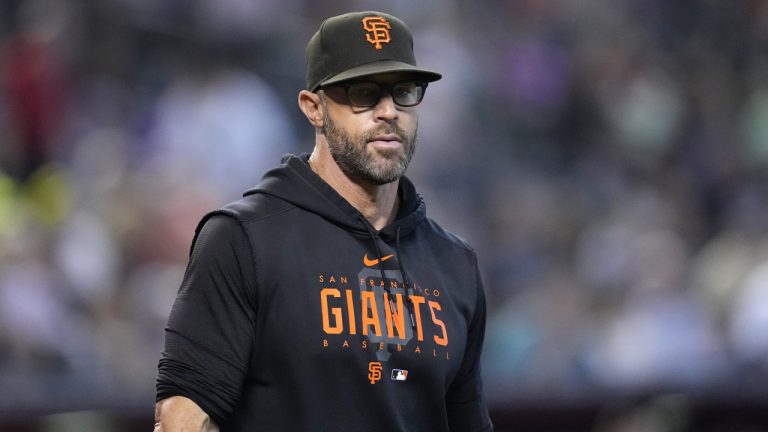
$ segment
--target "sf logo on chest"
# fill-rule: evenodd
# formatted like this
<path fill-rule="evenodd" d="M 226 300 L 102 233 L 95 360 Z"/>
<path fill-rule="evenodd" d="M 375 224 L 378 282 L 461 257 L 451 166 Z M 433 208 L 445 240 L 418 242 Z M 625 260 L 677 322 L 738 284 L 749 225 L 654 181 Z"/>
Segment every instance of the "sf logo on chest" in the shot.
<path fill-rule="evenodd" d="M 373 44 L 376 50 L 382 50 L 381 43 L 390 43 L 390 32 L 391 26 L 388 21 L 384 18 L 376 16 L 371 16 L 362 19 L 363 27 L 366 32 L 366 39 L 369 43 Z"/>
<path fill-rule="evenodd" d="M 368 379 L 372 385 L 381 379 L 382 375 L 382 362 L 370 362 L 368 368 L 369 373 L 368 374 Z"/>
<path fill-rule="evenodd" d="M 368 366 L 368 379 L 372 385 L 373 384 L 382 379 L 382 363 L 378 361 L 371 361 Z M 394 381 L 406 381 L 408 375 L 408 371 L 403 369 L 392 369 L 391 379 Z"/>

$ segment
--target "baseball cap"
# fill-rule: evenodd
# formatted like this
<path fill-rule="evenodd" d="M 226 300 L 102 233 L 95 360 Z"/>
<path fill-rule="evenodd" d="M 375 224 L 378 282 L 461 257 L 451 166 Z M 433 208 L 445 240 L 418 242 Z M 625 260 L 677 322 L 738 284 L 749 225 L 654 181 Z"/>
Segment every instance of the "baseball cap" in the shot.
<path fill-rule="evenodd" d="M 409 74 L 429 82 L 441 79 L 441 74 L 417 67 L 413 49 L 412 35 L 403 21 L 396 17 L 382 12 L 367 11 L 348 13 L 326 19 L 307 44 L 305 53 L 307 65 L 307 90 L 314 91 L 321 86 L 386 72 L 401 72 Z"/>

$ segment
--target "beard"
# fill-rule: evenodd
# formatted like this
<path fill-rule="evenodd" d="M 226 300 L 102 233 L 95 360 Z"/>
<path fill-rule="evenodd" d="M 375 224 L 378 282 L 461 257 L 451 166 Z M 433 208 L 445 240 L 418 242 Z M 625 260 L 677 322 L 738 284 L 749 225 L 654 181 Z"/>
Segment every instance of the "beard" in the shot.
<path fill-rule="evenodd" d="M 330 118 L 324 100 L 322 104 L 323 116 L 323 126 L 322 130 L 328 144 L 331 155 L 338 166 L 352 180 L 365 182 L 377 185 L 387 184 L 397 180 L 403 176 L 415 152 L 417 127 L 409 134 L 395 124 L 385 123 L 375 129 L 364 132 L 360 137 L 354 137 L 346 131 L 338 127 Z M 369 149 L 367 144 L 377 136 L 384 134 L 396 134 L 402 144 L 401 148 L 395 149 Z"/>

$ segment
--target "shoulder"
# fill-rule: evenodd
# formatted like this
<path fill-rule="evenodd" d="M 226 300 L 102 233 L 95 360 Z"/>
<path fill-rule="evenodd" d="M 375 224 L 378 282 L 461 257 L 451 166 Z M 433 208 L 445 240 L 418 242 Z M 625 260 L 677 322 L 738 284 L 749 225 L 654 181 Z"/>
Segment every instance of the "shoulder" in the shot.
<path fill-rule="evenodd" d="M 249 226 L 258 221 L 268 219 L 297 208 L 292 204 L 266 194 L 257 193 L 249 195 L 220 207 L 204 215 L 197 226 L 190 250 L 191 254 L 200 238 L 236 238 L 241 237 L 249 231 Z"/>
<path fill-rule="evenodd" d="M 443 247 L 451 247 L 463 252 L 474 257 L 475 253 L 474 249 L 469 244 L 467 241 L 455 234 L 449 231 L 430 218 L 426 218 L 422 226 L 432 238 L 432 241 L 435 241 L 443 243 Z"/>
<path fill-rule="evenodd" d="M 419 228 L 422 238 L 430 245 L 430 249 L 442 260 L 448 260 L 454 264 L 455 269 L 469 274 L 473 274 L 477 271 L 478 265 L 478 260 L 474 248 L 465 240 L 459 236 L 451 232 L 430 218 L 426 218 Z"/>
<path fill-rule="evenodd" d="M 283 200 L 264 193 L 254 193 L 245 196 L 239 200 L 231 202 L 208 214 L 211 215 L 224 215 L 232 217 L 242 223 L 246 223 L 271 217 L 295 209 L 295 205 Z"/>

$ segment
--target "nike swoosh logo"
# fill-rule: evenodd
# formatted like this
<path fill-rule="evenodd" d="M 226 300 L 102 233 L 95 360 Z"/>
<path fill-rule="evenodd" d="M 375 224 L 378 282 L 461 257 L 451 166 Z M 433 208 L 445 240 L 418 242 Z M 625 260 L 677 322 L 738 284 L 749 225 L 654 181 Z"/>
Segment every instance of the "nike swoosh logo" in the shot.
<path fill-rule="evenodd" d="M 373 266 L 379 263 L 379 259 L 374 259 L 372 260 L 367 257 L 367 253 L 364 256 L 364 265 L 367 266 Z M 381 258 L 382 262 L 387 260 L 393 257 L 395 255 L 393 254 L 391 255 L 385 256 Z"/>

